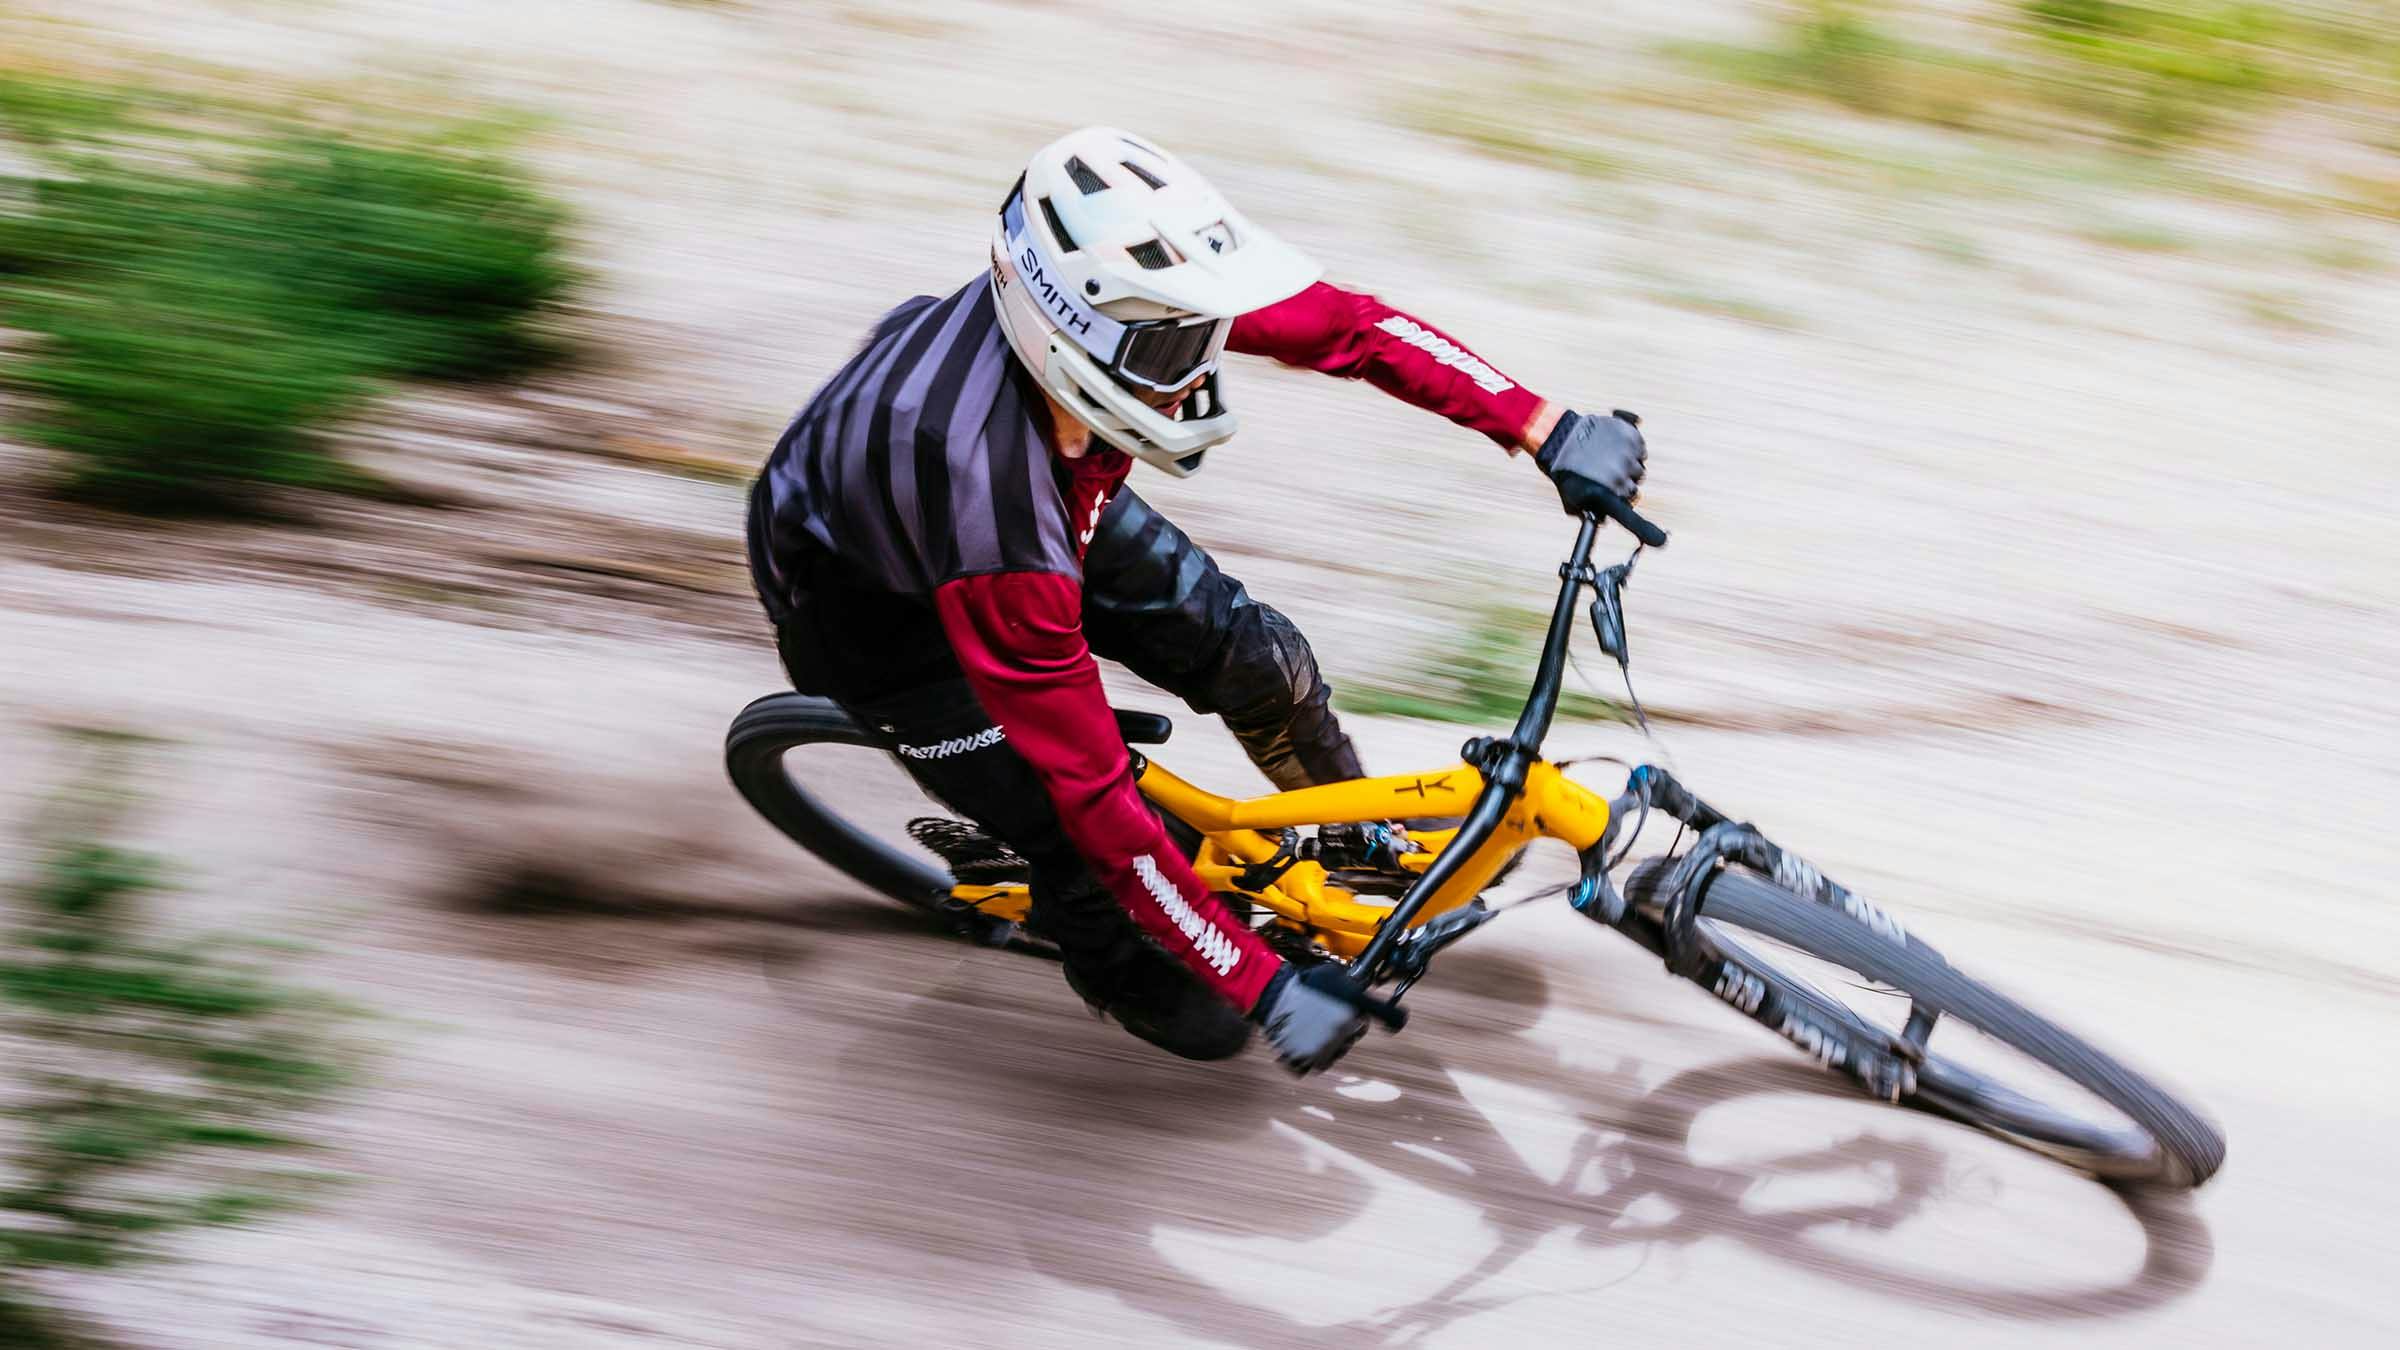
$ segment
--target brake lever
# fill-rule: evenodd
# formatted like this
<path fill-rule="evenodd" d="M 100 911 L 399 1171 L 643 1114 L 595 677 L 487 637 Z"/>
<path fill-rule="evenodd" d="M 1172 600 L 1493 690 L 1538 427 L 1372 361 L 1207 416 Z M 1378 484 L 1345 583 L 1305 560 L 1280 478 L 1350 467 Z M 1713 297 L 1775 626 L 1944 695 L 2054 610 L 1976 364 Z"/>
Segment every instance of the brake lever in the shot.
<path fill-rule="evenodd" d="M 1640 552 L 1639 547 L 1623 562 L 1595 572 L 1592 584 L 1594 592 L 1589 611 L 1596 638 L 1602 650 L 1623 669 L 1629 667 L 1629 651 L 1621 591 L 1630 576 Z"/>
<path fill-rule="evenodd" d="M 1651 735 L 1648 719 L 1630 680 L 1630 654 L 1621 592 L 1641 556 L 1642 546 L 1638 544 L 1623 562 L 1595 572 L 1590 580 L 1594 593 L 1589 612 L 1598 645 L 1616 662 L 1625 681 L 1628 701 L 1636 724 L 1645 736 Z"/>

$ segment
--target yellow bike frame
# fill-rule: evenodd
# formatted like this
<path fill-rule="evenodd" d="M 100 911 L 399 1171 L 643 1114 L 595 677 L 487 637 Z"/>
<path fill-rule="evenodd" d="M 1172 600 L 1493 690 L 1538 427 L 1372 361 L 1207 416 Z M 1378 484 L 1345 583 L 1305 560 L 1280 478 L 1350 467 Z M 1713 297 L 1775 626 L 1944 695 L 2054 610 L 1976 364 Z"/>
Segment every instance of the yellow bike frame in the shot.
<path fill-rule="evenodd" d="M 1198 876 L 1215 891 L 1242 897 L 1271 914 L 1270 922 L 1341 958 L 1388 959 L 1393 943 L 1377 941 L 1377 929 L 1404 908 L 1411 928 L 1463 907 L 1492 882 L 1509 860 L 1536 838 L 1554 838 L 1581 852 L 1600 842 L 1610 825 L 1610 801 L 1573 782 L 1538 754 L 1556 708 L 1564 662 L 1583 587 L 1595 587 L 1594 625 L 1598 627 L 1632 561 L 1598 574 L 1589 565 L 1599 517 L 1586 511 L 1562 578 L 1532 693 L 1512 735 L 1504 742 L 1479 737 L 1464 753 L 1475 758 L 1484 746 L 1504 783 L 1523 777 L 1483 842 L 1453 868 L 1443 858 L 1457 830 L 1411 836 L 1426 849 L 1399 860 L 1409 873 L 1438 872 L 1438 890 L 1388 903 L 1366 899 L 1337 884 L 1321 862 L 1294 859 L 1284 851 L 1281 832 L 1300 827 L 1427 817 L 1466 819 L 1474 812 L 1487 784 L 1483 772 L 1466 761 L 1429 773 L 1364 778 L 1246 799 L 1230 799 L 1204 791 L 1149 760 L 1140 762 L 1138 787 L 1159 809 L 1201 835 L 1193 861 Z M 1023 921 L 1030 901 L 1024 886 L 954 886 L 952 897 L 992 917 Z M 1617 519 L 1651 545 L 1666 537 L 1619 500 L 1612 510 Z"/>
<path fill-rule="evenodd" d="M 1138 776 L 1138 787 L 1158 808 L 1202 834 L 1193 869 L 1214 891 L 1240 896 L 1274 914 L 1276 922 L 1344 959 L 1359 955 L 1395 906 L 1386 900 L 1360 897 L 1332 882 L 1326 869 L 1315 861 L 1295 861 L 1272 878 L 1244 884 L 1255 868 L 1279 857 L 1279 832 L 1297 827 L 1424 817 L 1464 817 L 1484 787 L 1483 775 L 1464 762 L 1430 773 L 1365 778 L 1245 799 L 1210 794 L 1149 759 Z M 1600 841 L 1609 823 L 1609 801 L 1567 778 L 1552 764 L 1538 760 L 1528 768 L 1525 788 L 1491 836 L 1411 919 L 1414 926 L 1464 904 L 1480 893 L 1522 848 L 1537 838 L 1555 838 L 1580 851 Z M 1023 886 L 958 886 L 951 894 L 987 915 L 1022 921 L 1029 898 Z M 1410 835 L 1428 849 L 1402 857 L 1402 866 L 1421 874 L 1456 834 L 1449 830 Z"/>

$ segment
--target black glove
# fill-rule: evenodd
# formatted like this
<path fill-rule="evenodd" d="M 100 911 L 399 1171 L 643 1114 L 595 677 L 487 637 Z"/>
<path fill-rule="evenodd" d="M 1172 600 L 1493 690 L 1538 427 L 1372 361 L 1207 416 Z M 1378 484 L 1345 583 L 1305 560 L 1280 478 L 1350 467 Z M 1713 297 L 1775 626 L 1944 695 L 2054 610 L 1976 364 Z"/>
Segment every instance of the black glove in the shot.
<path fill-rule="evenodd" d="M 1629 503 L 1635 499 L 1646 467 L 1646 446 L 1636 415 L 1620 410 L 1605 418 L 1567 411 L 1536 453 L 1536 464 L 1553 482 L 1569 515 L 1604 511 L 1595 489 L 1604 489 Z"/>
<path fill-rule="evenodd" d="M 1324 963 L 1301 971 L 1287 964 L 1272 980 L 1250 1014 L 1263 1027 L 1284 1068 L 1301 1075 L 1326 1068 L 1336 1061 L 1364 1032 L 1367 1024 L 1361 1008 L 1364 991 L 1342 966 Z"/>

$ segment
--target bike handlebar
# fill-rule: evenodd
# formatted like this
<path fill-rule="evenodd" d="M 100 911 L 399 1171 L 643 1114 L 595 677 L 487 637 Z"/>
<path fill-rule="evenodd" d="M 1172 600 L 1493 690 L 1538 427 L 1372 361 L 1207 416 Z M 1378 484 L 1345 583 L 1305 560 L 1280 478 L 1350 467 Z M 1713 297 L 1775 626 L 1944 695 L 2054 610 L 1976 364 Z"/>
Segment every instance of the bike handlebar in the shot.
<path fill-rule="evenodd" d="M 1598 583 L 1589 560 L 1599 527 L 1599 515 L 1583 511 L 1576 540 L 1560 571 L 1561 586 L 1538 664 L 1533 688 L 1513 733 L 1505 740 L 1480 738 L 1469 742 L 1463 754 L 1485 779 L 1485 785 L 1448 845 L 1407 890 L 1351 966 L 1362 982 L 1371 985 L 1384 977 L 1395 945 L 1421 909 L 1495 832 L 1511 803 L 1523 792 L 1526 770 L 1538 757 L 1560 696 L 1565 664 L 1583 586 Z M 1606 513 L 1652 547 L 1664 545 L 1666 533 L 1634 511 L 1627 501 L 1603 489 L 1596 489 Z"/>
<path fill-rule="evenodd" d="M 1600 525 L 1596 514 L 1583 512 L 1574 546 L 1560 569 L 1561 587 L 1538 663 L 1533 688 L 1512 734 L 1505 740 L 1476 738 L 1461 752 L 1485 779 L 1483 788 L 1448 845 L 1413 883 L 1352 965 L 1364 982 L 1371 983 L 1382 977 L 1394 945 L 1416 915 L 1496 830 L 1512 801 L 1522 792 L 1527 767 L 1537 758 L 1559 700 L 1568 646 L 1572 637 L 1581 590 L 1591 577 L 1590 556 Z M 1615 509 L 1640 522 L 1626 502 L 1610 494 Z"/>
<path fill-rule="evenodd" d="M 1605 488 L 1594 486 L 1590 492 L 1598 514 L 1611 518 L 1628 530 L 1643 544 L 1650 547 L 1665 547 L 1669 537 L 1665 531 L 1635 511 L 1628 501 Z"/>

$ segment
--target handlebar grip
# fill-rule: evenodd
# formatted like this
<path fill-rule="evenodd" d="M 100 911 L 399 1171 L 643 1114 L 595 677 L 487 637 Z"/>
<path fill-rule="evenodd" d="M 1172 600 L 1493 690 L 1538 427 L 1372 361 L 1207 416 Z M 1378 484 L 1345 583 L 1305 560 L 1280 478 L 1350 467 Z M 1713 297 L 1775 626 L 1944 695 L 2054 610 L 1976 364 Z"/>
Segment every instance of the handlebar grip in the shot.
<path fill-rule="evenodd" d="M 1665 547 L 1669 537 L 1665 531 L 1635 511 L 1629 502 L 1606 489 L 1595 485 L 1590 490 L 1590 496 L 1599 513 L 1613 519 L 1629 531 L 1643 544 L 1652 547 Z"/>
<path fill-rule="evenodd" d="M 1409 1018 L 1409 1010 L 1401 1006 L 1394 1000 L 1385 1000 L 1362 994 L 1358 1003 L 1361 1012 L 1379 1022 L 1389 1031 L 1396 1032 L 1403 1030 Z"/>

